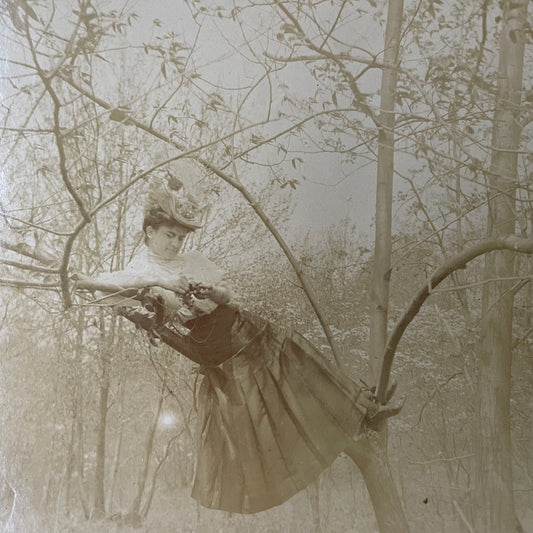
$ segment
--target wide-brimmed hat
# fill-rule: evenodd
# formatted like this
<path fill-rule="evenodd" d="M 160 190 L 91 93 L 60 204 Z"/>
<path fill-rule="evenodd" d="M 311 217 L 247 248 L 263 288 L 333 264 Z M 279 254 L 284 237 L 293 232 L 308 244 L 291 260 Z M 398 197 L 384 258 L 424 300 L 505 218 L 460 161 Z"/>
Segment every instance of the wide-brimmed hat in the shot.
<path fill-rule="evenodd" d="M 191 229 L 197 229 L 203 226 L 202 217 L 204 210 L 191 193 L 185 190 L 181 181 L 169 172 L 165 177 L 158 176 L 152 179 L 148 193 L 144 209 L 145 218 L 153 215 L 158 212 L 162 212 L 182 226 Z"/>

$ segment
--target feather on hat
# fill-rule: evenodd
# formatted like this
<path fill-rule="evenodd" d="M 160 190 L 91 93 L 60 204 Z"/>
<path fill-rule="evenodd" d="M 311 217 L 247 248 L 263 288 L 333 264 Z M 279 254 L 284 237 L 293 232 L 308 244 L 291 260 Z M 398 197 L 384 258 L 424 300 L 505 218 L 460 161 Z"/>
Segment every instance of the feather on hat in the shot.
<path fill-rule="evenodd" d="M 162 212 L 182 226 L 192 229 L 198 229 L 204 225 L 201 221 L 203 210 L 197 201 L 191 194 L 186 192 L 181 181 L 169 173 L 167 178 L 158 177 L 153 179 L 148 192 L 148 196 L 145 204 L 144 211 L 145 217 L 156 212 Z"/>

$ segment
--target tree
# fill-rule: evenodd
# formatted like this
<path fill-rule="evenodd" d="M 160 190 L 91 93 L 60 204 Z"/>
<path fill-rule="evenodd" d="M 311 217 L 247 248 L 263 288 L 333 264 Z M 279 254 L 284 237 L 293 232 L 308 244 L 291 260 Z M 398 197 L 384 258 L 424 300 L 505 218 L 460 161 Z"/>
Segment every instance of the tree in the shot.
<path fill-rule="evenodd" d="M 403 0 L 393 0 L 388 3 L 387 23 L 385 32 L 384 63 L 391 66 L 382 70 L 380 116 L 379 114 L 376 195 L 376 225 L 374 255 L 370 295 L 371 299 L 371 319 L 369 349 L 370 354 L 371 374 L 376 384 L 380 372 L 388 328 L 389 287 L 391 271 L 392 209 L 394 166 L 394 146 L 395 106 L 401 34 L 403 17 Z M 391 475 L 388 463 L 386 433 L 382 433 L 381 442 L 372 440 L 360 444 L 368 446 L 359 458 L 358 447 L 352 449 L 351 454 L 361 470 L 370 493 L 381 533 L 409 531 L 409 527 Z M 387 384 L 380 383 L 377 393 L 378 399 L 381 403 L 387 403 Z"/>
<path fill-rule="evenodd" d="M 482 314 L 478 352 L 479 368 L 477 405 L 479 412 L 479 428 L 481 438 L 477 439 L 475 518 L 476 529 L 495 533 L 501 531 L 523 531 L 516 518 L 513 492 L 512 459 L 512 449 L 510 429 L 511 368 L 513 349 L 513 337 L 512 333 L 514 294 L 523 284 L 504 280 L 516 275 L 515 254 L 509 251 L 498 251 L 487 255 L 485 259 Z M 488 232 L 493 237 L 514 234 L 516 225 L 516 207 L 517 152 L 520 148 L 521 124 L 520 108 L 522 91 L 525 42 L 525 22 L 527 18 L 528 0 L 518 2 L 504 1 L 502 7 L 498 76 L 492 136 L 491 166 L 487 180 L 494 193 L 489 197 Z"/>
<path fill-rule="evenodd" d="M 530 253 L 527 225 L 518 241 L 511 225 L 488 240 L 480 239 L 479 221 L 488 203 L 482 195 L 486 175 L 491 209 L 501 217 L 500 151 L 494 151 L 493 168 L 487 169 L 482 157 L 490 152 L 484 136 L 492 121 L 493 79 L 487 66 L 495 42 L 488 25 L 490 2 L 406 4 L 406 23 L 401 34 L 402 1 L 389 2 L 389 32 L 395 42 L 380 56 L 381 43 L 362 46 L 355 30 L 380 18 L 385 2 L 342 2 L 333 9 L 328 2 L 269 2 L 259 5 L 243 0 L 215 5 L 198 1 L 188 3 L 192 32 L 179 35 L 159 21 L 154 26 L 154 38 L 136 47 L 122 39 L 137 20 L 133 13 L 105 8 L 98 1 L 80 1 L 75 12 L 65 7 L 68 22 L 57 24 L 56 13 L 31 1 L 5 0 L 4 22 L 18 49 L 8 57 L 12 70 L 10 84 L 4 80 L 8 102 L 16 100 L 16 113 L 5 108 L 2 152 L 10 182 L 23 175 L 25 187 L 12 187 L 3 213 L 7 231 L 2 283 L 14 287 L 55 313 L 73 304 L 69 268 L 90 272 L 121 267 L 141 241 L 128 230 L 138 223 L 139 214 L 129 210 L 150 172 L 168 168 L 206 176 L 201 181 L 218 221 L 196 238 L 209 252 L 230 266 L 244 250 L 253 281 L 269 280 L 268 289 L 233 277 L 258 300 L 251 303 L 272 317 L 285 317 L 322 343 L 322 336 L 297 287 L 305 287 L 342 365 L 350 372 L 365 356 L 358 343 L 365 336 L 362 297 L 366 292 L 363 275 L 346 275 L 349 260 L 367 265 L 367 256 L 347 255 L 349 237 L 327 261 L 309 260 L 306 242 L 298 236 L 286 237 L 287 190 L 300 199 L 302 182 L 316 160 L 337 161 L 359 192 L 355 176 L 369 163 L 377 165 L 385 186 L 378 202 L 380 218 L 376 242 L 371 353 L 375 382 L 382 354 L 385 362 L 377 392 L 383 396 L 399 340 L 413 318 L 421 319 L 420 340 L 442 333 L 455 308 L 436 287 L 443 281 L 444 290 L 461 289 L 461 305 L 474 317 L 479 308 L 458 277 L 450 284 L 444 284 L 475 257 L 493 250 L 518 246 L 521 252 Z M 70 419 L 62 411 L 57 415 L 71 431 L 56 430 L 49 461 L 50 499 L 55 499 L 63 472 L 82 478 L 79 502 L 88 515 L 91 500 L 102 515 L 115 511 L 110 490 L 142 477 L 149 503 L 155 493 L 147 471 L 136 472 L 119 461 L 122 455 L 146 453 L 145 442 L 154 452 L 152 465 L 167 465 L 163 458 L 177 451 L 154 434 L 134 448 L 113 429 L 118 426 L 129 436 L 137 433 L 125 422 L 128 414 L 116 408 L 117 374 L 130 368 L 119 358 L 112 361 L 100 359 L 90 312 L 82 325 L 87 328 L 82 355 L 92 361 L 75 382 L 87 387 L 87 399 L 100 392 L 103 403 L 79 405 Z M 382 442 L 367 440 L 354 454 L 371 491 L 382 531 L 407 529 L 391 480 Z M 228 36 L 228 48 L 236 49 L 246 64 L 247 76 L 228 87 L 210 71 L 201 54 L 217 30 Z M 390 231 L 392 170 L 407 186 L 397 193 L 397 206 L 407 206 L 393 240 Z M 157 405 L 162 374 L 147 372 L 145 396 L 150 406 Z M 455 373 L 450 371 L 423 389 L 429 401 L 444 388 Z M 277 255 L 265 224 L 282 247 L 295 273 L 281 277 L 288 264 Z M 129 70 L 144 71 L 143 92 L 122 74 Z M 136 354 L 143 345 L 119 334 L 116 341 Z M 118 474 L 108 483 L 110 447 L 114 446 Z M 337 274 L 329 292 L 315 267 Z M 417 61 L 397 62 L 399 36 L 405 36 L 403 56 Z M 140 426 L 155 418 L 144 411 L 133 417 Z M 435 314 L 420 308 L 430 295 L 436 303 Z M 454 447 L 433 435 L 433 441 L 447 452 Z M 58 330 L 75 347 L 74 331 Z M 521 336 L 527 335 L 527 316 L 520 317 Z M 398 318 L 385 345 L 388 322 Z M 90 436 L 99 422 L 99 446 Z M 258 267 L 267 264 L 278 274 L 274 277 Z M 455 423 L 447 413 L 442 404 L 443 423 Z M 382 90 L 376 82 L 376 71 L 383 74 Z M 463 36 L 458 42 L 448 39 L 454 31 Z M 80 467 L 72 468 L 72 455 L 78 455 Z M 379 91 L 382 101 L 380 114 L 375 109 Z M 524 267 L 506 275 L 522 277 Z M 484 308 L 486 318 L 498 296 Z M 449 367 L 435 356 L 442 373 Z M 522 36 L 512 29 L 508 41 Z M 17 297 L 24 309 L 36 309 Z M 288 303 L 277 293 L 292 294 Z M 486 281 L 502 275 L 493 270 Z M 322 237 L 332 247 L 331 233 Z M 473 334 L 467 329 L 459 344 Z M 499 470 L 507 475 L 509 460 Z M 390 264 L 391 239 L 395 262 Z M 72 502 L 78 491 L 68 489 Z M 511 142 L 503 150 L 518 150 Z M 393 153 L 401 162 L 393 167 Z M 389 521 L 393 504 L 395 523 Z M 212 235 L 223 237 L 213 245 Z"/>

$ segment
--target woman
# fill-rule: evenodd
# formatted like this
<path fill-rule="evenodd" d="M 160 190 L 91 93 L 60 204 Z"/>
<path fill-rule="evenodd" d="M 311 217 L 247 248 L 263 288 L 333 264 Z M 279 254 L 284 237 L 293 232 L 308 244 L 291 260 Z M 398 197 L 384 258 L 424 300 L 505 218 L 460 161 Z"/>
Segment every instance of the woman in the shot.
<path fill-rule="evenodd" d="M 136 301 L 123 299 L 113 303 L 127 307 L 122 313 L 202 366 L 200 370 L 204 377 L 199 393 L 197 466 L 192 496 L 206 507 L 240 513 L 253 513 L 281 504 L 315 479 L 350 444 L 352 437 L 362 430 L 363 422 L 376 422 L 397 413 L 399 408 L 380 407 L 371 394 L 354 383 L 326 361 L 313 345 L 296 332 L 279 332 L 267 321 L 232 304 L 232 296 L 218 267 L 196 252 L 180 254 L 181 245 L 188 233 L 200 227 L 200 211 L 195 201 L 184 193 L 176 179 L 154 184 L 149 193 L 143 225 L 147 247 L 145 255 L 131 263 L 125 271 L 102 276 L 89 283 L 86 279 L 79 282 L 80 289 L 103 285 L 111 293 L 126 289 L 140 289 Z M 147 309 L 131 307 L 142 301 Z"/>

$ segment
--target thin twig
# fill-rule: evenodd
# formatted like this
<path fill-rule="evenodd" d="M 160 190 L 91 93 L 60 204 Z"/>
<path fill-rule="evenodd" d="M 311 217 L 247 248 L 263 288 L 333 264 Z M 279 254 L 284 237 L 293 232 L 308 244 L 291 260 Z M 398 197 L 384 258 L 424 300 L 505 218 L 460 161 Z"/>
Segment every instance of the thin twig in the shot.
<path fill-rule="evenodd" d="M 53 266 L 58 264 L 57 258 L 55 258 L 49 255 L 39 251 L 25 243 L 14 243 L 3 240 L 0 240 L 0 246 L 4 248 L 38 261 L 39 262 L 44 265 Z"/>
<path fill-rule="evenodd" d="M 56 282 L 42 282 L 21 280 L 8 278 L 0 278 L 0 285 L 2 285 L 20 288 L 48 289 L 55 289 L 60 288 L 60 284 Z"/>
<path fill-rule="evenodd" d="M 443 387 L 445 386 L 456 377 L 463 374 L 461 372 L 456 372 L 450 376 L 442 383 L 436 386 L 435 388 L 428 398 L 424 403 L 419 413 L 418 420 L 412 425 L 410 429 L 414 429 L 421 423 L 423 414 L 426 408 L 436 395 L 436 394 L 440 392 Z"/>
<path fill-rule="evenodd" d="M 41 273 L 48 274 L 58 274 L 60 270 L 56 269 L 52 269 L 29 264 L 25 263 L 21 263 L 14 261 L 0 259 L 0 264 L 3 264 L 24 270 L 28 270 Z"/>

